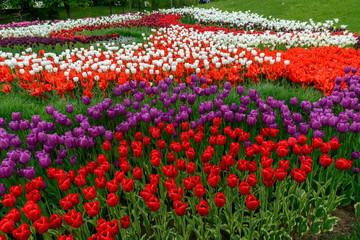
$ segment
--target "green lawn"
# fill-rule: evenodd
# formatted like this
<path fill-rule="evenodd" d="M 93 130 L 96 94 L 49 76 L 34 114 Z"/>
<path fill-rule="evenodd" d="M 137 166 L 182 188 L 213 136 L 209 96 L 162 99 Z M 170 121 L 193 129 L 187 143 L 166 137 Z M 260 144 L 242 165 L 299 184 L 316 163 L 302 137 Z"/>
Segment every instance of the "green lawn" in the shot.
<path fill-rule="evenodd" d="M 347 25 L 349 30 L 359 33 L 360 31 L 360 27 L 359 0 L 345 0 L 341 1 L 337 0 L 250 0 L 222 0 L 214 2 L 199 6 L 207 9 L 213 7 L 228 11 L 243 11 L 252 10 L 250 11 L 265 16 L 270 16 L 283 19 L 306 21 L 311 18 L 315 21 L 320 21 L 331 20 L 335 18 L 340 19 L 338 26 L 343 25 Z"/>

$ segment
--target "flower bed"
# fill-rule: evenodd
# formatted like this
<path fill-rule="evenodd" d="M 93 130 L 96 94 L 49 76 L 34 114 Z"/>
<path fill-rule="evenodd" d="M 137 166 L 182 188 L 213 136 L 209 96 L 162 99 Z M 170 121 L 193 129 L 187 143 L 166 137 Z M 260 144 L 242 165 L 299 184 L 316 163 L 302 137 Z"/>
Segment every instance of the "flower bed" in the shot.
<path fill-rule="evenodd" d="M 319 24 L 263 19 L 255 14 L 192 10 L 186 9 L 167 11 L 178 15 L 164 13 L 140 14 L 74 21 L 14 24 L 0 31 L 9 37 L 13 31 L 18 38 L 1 38 L 4 44 L 17 40 L 19 45 L 49 41 L 50 45 L 63 42 L 109 40 L 100 50 L 93 47 L 68 50 L 59 54 L 42 51 L 35 53 L 29 48 L 21 53 L 0 52 L 0 80 L 4 99 L 23 92 L 42 99 L 31 99 L 47 103 L 45 98 L 59 96 L 70 103 L 63 110 L 51 105 L 46 107 L 44 113 L 31 111 L 31 119 L 16 111 L 0 117 L 0 202 L 0 239 L 139 239 L 143 238 L 210 239 L 288 239 L 331 232 L 339 219 L 331 214 L 340 206 L 353 204 L 358 217 L 360 210 L 359 150 L 354 142 L 358 141 L 360 129 L 360 78 L 357 73 L 360 63 L 359 50 L 342 47 L 356 44 L 356 35 L 345 31 L 336 33 L 332 23 Z M 312 103 L 306 100 L 299 102 L 295 96 L 288 100 L 262 96 L 256 89 L 248 89 L 247 83 L 263 81 L 287 81 L 307 87 L 314 87 L 323 91 L 324 97 Z M 79 34 L 84 30 L 94 33 L 98 30 L 131 27 L 157 28 L 149 35 L 143 34 L 145 43 L 118 46 L 110 40 L 116 33 L 102 36 Z M 190 16 L 203 24 L 193 25 L 180 23 L 182 16 Z M 104 94 L 104 98 L 97 102 L 93 95 Z M 48 28 L 42 37 L 36 37 L 42 28 Z M 210 23 L 221 23 L 222 27 L 204 25 Z M 249 25 L 262 31 L 248 30 Z M 283 45 L 285 51 L 273 50 Z M 81 100 L 82 104 L 70 104 Z M 33 33 L 27 32 L 38 27 Z"/>

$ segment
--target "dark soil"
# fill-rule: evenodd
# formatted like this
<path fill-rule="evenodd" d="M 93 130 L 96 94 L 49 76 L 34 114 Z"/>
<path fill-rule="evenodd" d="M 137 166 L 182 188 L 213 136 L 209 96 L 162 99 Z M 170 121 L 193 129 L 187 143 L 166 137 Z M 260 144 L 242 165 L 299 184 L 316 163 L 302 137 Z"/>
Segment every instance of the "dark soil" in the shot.
<path fill-rule="evenodd" d="M 321 234 L 312 236 L 310 236 L 307 234 L 301 239 L 320 240 L 334 240 L 339 239 L 339 236 L 348 237 L 352 236 L 351 235 L 354 231 L 354 225 L 356 221 L 355 214 L 355 210 L 353 206 L 354 205 L 346 205 L 348 206 L 338 207 L 331 215 L 339 218 L 339 221 L 337 223 L 333 228 L 333 232 L 326 232 L 323 237 L 323 239 Z M 299 238 L 297 234 L 295 234 L 292 238 L 298 240 Z"/>

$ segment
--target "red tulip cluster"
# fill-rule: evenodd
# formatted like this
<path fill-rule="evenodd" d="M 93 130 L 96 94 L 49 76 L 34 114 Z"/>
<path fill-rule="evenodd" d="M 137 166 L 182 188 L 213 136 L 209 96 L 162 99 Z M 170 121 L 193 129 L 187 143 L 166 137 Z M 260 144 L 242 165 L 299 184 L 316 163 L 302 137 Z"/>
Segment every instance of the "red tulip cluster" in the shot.
<path fill-rule="evenodd" d="M 41 176 L 25 184 L 26 204 L 22 206 L 17 206 L 17 200 L 24 195 L 22 185 L 12 186 L 1 202 L 9 211 L 0 222 L 0 231 L 6 234 L 11 234 L 17 239 L 28 239 L 31 234 L 27 223 L 21 223 L 21 212 L 31 221 L 34 228 L 40 235 L 48 232 L 50 228 L 57 229 L 67 224 L 73 228 L 81 228 L 89 218 L 98 218 L 96 230 L 88 239 L 113 239 L 119 232 L 119 221 L 111 218 L 112 214 L 106 217 L 99 213 L 105 208 L 110 212 L 118 212 L 122 204 L 121 199 L 130 200 L 136 196 L 140 196 L 144 203 L 151 212 L 156 212 L 169 201 L 176 215 L 181 216 L 188 214 L 188 207 L 195 207 L 200 216 L 206 217 L 213 206 L 222 208 L 231 197 L 226 189 L 238 189 L 239 197 L 244 199 L 245 206 L 252 211 L 256 210 L 261 202 L 251 193 L 257 194 L 253 189 L 264 187 L 258 184 L 260 178 L 265 188 L 270 188 L 278 181 L 285 181 L 288 175 L 298 183 L 303 183 L 318 161 L 324 168 L 329 168 L 334 161 L 329 155 L 331 151 L 339 148 L 341 144 L 336 138 L 326 142 L 319 138 L 311 139 L 311 143 L 303 134 L 296 139 L 292 137 L 277 141 L 278 129 L 262 128 L 260 134 L 253 136 L 239 127 L 234 129 L 229 126 L 223 127 L 223 119 L 215 118 L 209 127 L 199 126 L 194 130 L 189 128 L 189 123 L 182 123 L 180 137 L 172 137 L 175 130 L 174 125 L 161 122 L 156 126 L 151 127 L 147 137 L 145 132 L 137 132 L 127 141 L 122 133 L 116 133 L 115 138 L 119 144 L 117 148 L 119 170 L 113 168 L 108 158 L 115 149 L 114 143 L 106 142 L 102 144 L 104 152 L 110 155 L 99 154 L 95 161 L 90 161 L 76 171 L 72 170 L 66 171 L 52 167 L 48 168 L 47 175 L 65 196 L 58 203 L 66 213 L 62 215 L 52 213 L 48 219 L 39 207 L 42 199 L 41 192 L 45 182 Z M 346 170 L 352 166 L 352 161 L 340 158 L 335 161 L 335 169 Z M 131 224 L 131 218 L 125 214 L 120 220 L 120 227 L 126 230 Z M 61 235 L 58 239 L 73 239 L 72 235 Z M 313 156 L 316 151 L 321 157 L 314 162 Z M 248 140 L 254 139 L 253 144 Z"/>

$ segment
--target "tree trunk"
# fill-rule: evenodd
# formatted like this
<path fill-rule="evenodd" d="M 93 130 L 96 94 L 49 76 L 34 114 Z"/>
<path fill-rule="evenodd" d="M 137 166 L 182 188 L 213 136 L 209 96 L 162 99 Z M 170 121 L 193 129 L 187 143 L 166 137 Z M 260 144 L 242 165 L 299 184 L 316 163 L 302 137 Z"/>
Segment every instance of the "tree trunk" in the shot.
<path fill-rule="evenodd" d="M 172 0 L 170 0 L 170 6 L 172 9 Z"/>
<path fill-rule="evenodd" d="M 22 0 L 22 9 L 25 15 L 28 15 L 31 20 L 32 18 L 30 10 L 30 5 L 29 0 Z"/>
<path fill-rule="evenodd" d="M 142 1 L 138 0 L 138 4 L 139 12 L 141 11 L 141 2 Z"/>
<path fill-rule="evenodd" d="M 131 14 L 132 10 L 131 8 L 132 6 L 131 7 L 132 3 L 131 0 L 129 0 L 129 10 Z"/>
<path fill-rule="evenodd" d="M 64 0 L 64 5 L 66 10 L 67 18 L 70 18 L 70 8 L 69 4 L 65 1 Z"/>
<path fill-rule="evenodd" d="M 112 1 L 110 0 L 109 3 L 110 11 L 110 15 L 112 15 Z"/>

